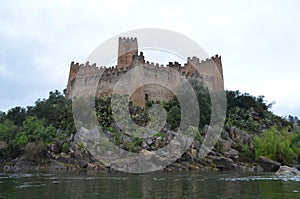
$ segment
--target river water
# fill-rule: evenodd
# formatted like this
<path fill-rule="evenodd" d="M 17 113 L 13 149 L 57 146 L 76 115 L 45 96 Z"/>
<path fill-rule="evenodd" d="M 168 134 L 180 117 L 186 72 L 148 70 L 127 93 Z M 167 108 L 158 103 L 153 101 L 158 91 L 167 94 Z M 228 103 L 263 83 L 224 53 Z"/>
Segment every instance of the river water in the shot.
<path fill-rule="evenodd" d="M 114 172 L 112 173 L 81 173 L 72 172 L 68 173 L 29 173 L 25 174 L 7 173 L 0 173 L 0 198 L 20 198 L 24 199 L 41 198 L 56 198 L 54 199 L 77 198 L 243 198 L 300 198 L 300 177 L 278 177 L 269 173 L 250 173 L 246 174 L 211 172 L 159 172 L 147 174 L 130 174 Z"/>

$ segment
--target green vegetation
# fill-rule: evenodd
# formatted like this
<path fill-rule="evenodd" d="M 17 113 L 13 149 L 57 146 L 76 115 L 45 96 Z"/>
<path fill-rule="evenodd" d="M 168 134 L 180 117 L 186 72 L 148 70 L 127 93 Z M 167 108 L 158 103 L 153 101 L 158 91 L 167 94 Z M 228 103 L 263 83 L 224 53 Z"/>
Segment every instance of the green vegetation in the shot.
<path fill-rule="evenodd" d="M 66 140 L 71 134 L 76 132 L 73 120 L 71 104 L 71 101 L 67 100 L 63 94 L 56 90 L 55 92 L 49 92 L 49 99 L 37 100 L 34 106 L 30 106 L 26 108 L 18 107 L 12 108 L 6 113 L 0 113 L 0 140 L 8 144 L 8 148 L 6 150 L 0 151 L 0 157 L 16 157 L 23 153 L 25 154 L 30 152 L 30 150 L 40 153 L 46 149 L 47 144 L 62 140 Z"/>
<path fill-rule="evenodd" d="M 28 108 L 16 107 L 11 109 L 5 113 L 0 111 L 0 141 L 4 141 L 9 147 L 0 151 L 0 157 L 14 157 L 34 151 L 33 155 L 35 156 L 39 153 L 43 154 L 49 143 L 60 143 L 63 152 L 69 152 L 70 144 L 67 140 L 76 130 L 73 119 L 72 102 L 66 99 L 65 95 L 56 90 L 49 93 L 49 99 L 37 100 L 34 106 L 26 107 Z M 255 97 L 248 94 L 243 94 L 238 91 L 226 91 L 227 103 L 227 109 L 225 125 L 225 130 L 234 126 L 254 135 L 255 139 L 255 157 L 262 155 L 284 163 L 292 162 L 296 161 L 300 154 L 300 133 L 299 128 L 300 122 L 298 118 L 290 116 L 286 118 L 279 117 L 270 111 L 272 104 L 266 104 L 263 96 Z M 102 98 L 97 98 L 95 102 L 96 117 L 104 130 L 111 135 L 111 141 L 127 150 L 134 152 L 140 151 L 143 140 L 137 136 L 138 132 L 132 138 L 132 142 L 128 143 L 124 143 L 123 137 L 126 132 L 120 133 L 114 125 L 113 111 L 111 107 L 111 97 L 104 97 Z M 172 130 L 176 129 L 180 126 L 181 118 L 181 107 L 176 97 L 175 99 L 168 102 L 160 102 L 146 101 L 146 110 L 133 106 L 131 102 L 128 108 L 131 118 L 138 126 L 147 126 L 151 120 L 151 115 L 148 110 L 155 104 L 159 104 L 165 108 L 167 116 L 167 122 Z M 211 101 L 209 93 L 207 89 L 200 85 L 194 84 L 195 91 L 199 104 L 200 116 L 199 131 L 196 135 L 195 139 L 202 143 L 201 133 L 203 128 L 210 123 L 211 111 Z M 254 151 L 249 149 L 249 145 L 242 145 L 240 148 L 242 158 L 254 157 Z M 166 136 L 161 131 L 156 131 L 154 137 L 160 137 Z M 154 121 L 151 125 L 155 126 L 158 121 Z M 87 111 L 79 114 L 90 114 Z M 117 101 L 122 102 L 121 96 Z M 123 110 L 113 110 L 116 111 L 125 111 Z"/>
<path fill-rule="evenodd" d="M 265 156 L 274 160 L 276 160 L 283 163 L 288 163 L 295 162 L 300 154 L 299 151 L 300 142 L 299 141 L 299 131 L 296 127 L 292 132 L 289 132 L 287 128 L 280 130 L 275 126 L 267 130 L 260 136 L 259 135 L 255 136 L 255 145 L 256 145 L 255 149 L 256 157 L 263 156 Z"/>

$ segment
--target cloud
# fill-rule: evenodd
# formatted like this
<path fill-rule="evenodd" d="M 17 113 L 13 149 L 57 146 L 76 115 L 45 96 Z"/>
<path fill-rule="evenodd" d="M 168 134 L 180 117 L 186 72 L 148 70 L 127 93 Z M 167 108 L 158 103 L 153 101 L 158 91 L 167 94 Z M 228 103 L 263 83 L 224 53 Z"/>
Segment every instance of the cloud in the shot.
<path fill-rule="evenodd" d="M 297 38 L 300 32 L 299 24 L 300 14 L 297 9 L 300 5 L 297 0 L 277 1 L 192 1 L 188 2 L 178 1 L 160 1 L 156 0 L 143 2 L 135 0 L 125 1 L 75 1 L 71 0 L 23 1 L 2 2 L 0 9 L 0 76 L 1 80 L 0 109 L 5 110 L 14 106 L 32 104 L 36 99 L 47 97 L 49 91 L 57 89 L 61 90 L 65 88 L 67 81 L 70 61 L 82 62 L 101 43 L 112 36 L 131 29 L 152 27 L 170 29 L 184 34 L 199 43 L 207 52 L 211 56 L 217 54 L 222 55 L 225 78 L 225 85 L 227 89 L 239 90 L 256 95 L 265 95 L 268 101 L 277 101 L 274 110 L 281 115 L 286 115 L 290 113 L 300 115 L 299 103 L 300 97 L 297 80 L 300 69 L 297 59 L 300 48 L 300 43 Z"/>

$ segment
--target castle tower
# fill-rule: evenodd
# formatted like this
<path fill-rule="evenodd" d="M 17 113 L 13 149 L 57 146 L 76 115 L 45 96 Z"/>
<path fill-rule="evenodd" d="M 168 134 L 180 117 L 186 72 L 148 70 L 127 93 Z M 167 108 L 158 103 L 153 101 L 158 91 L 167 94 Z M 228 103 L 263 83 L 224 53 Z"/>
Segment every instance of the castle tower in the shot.
<path fill-rule="evenodd" d="M 119 37 L 119 41 L 118 56 L 118 68 L 123 68 L 127 67 L 131 65 L 133 60 L 133 55 L 137 54 L 138 52 L 138 47 L 137 38 L 132 38 Z"/>
<path fill-rule="evenodd" d="M 67 91 L 66 96 L 69 100 L 71 98 L 74 82 L 75 80 L 80 67 L 79 63 L 76 63 L 76 64 L 72 61 L 70 66 L 69 79 L 68 77 Z"/>

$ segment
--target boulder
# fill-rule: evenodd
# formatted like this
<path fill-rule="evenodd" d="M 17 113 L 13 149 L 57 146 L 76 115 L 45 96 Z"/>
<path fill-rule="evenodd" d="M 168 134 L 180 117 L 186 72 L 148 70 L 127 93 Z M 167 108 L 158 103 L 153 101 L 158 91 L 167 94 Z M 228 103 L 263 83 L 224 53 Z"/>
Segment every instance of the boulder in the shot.
<path fill-rule="evenodd" d="M 237 159 L 238 158 L 240 153 L 238 153 L 240 152 L 234 149 L 230 149 L 229 151 L 225 152 L 225 156 L 232 159 Z"/>
<path fill-rule="evenodd" d="M 278 162 L 270 159 L 263 156 L 260 156 L 258 160 L 258 161 L 260 165 L 264 170 L 265 171 L 277 171 L 281 165 L 282 164 Z"/>
<path fill-rule="evenodd" d="M 52 143 L 54 144 L 50 144 L 48 145 L 49 151 L 56 153 L 60 153 L 61 151 L 61 145 L 58 143 Z"/>
<path fill-rule="evenodd" d="M 223 157 L 215 157 L 213 161 L 218 169 L 223 170 L 235 170 L 237 169 L 237 165 L 235 164 L 234 163 L 232 159 Z"/>
<path fill-rule="evenodd" d="M 49 160 L 48 164 L 47 165 L 47 169 L 50 171 L 59 171 L 66 170 L 68 169 L 66 165 L 65 167 L 65 165 L 58 162 L 54 160 Z"/>
<path fill-rule="evenodd" d="M 75 152 L 72 156 L 72 157 L 66 154 L 62 153 L 61 154 L 59 158 L 57 160 L 61 163 L 67 165 L 74 166 L 72 167 L 86 168 L 88 165 L 85 161 L 82 155 L 84 155 L 85 154 L 81 154 L 77 152 Z"/>
<path fill-rule="evenodd" d="M 260 164 L 256 165 L 254 170 L 257 172 L 263 172 L 265 170 L 259 165 Z"/>
<path fill-rule="evenodd" d="M 0 141 L 0 150 L 6 150 L 8 147 L 7 143 L 4 141 Z"/>
<path fill-rule="evenodd" d="M 276 175 L 287 176 L 300 176 L 300 172 L 297 168 L 293 167 L 285 166 L 280 166 L 276 173 L 275 173 Z"/>
<path fill-rule="evenodd" d="M 240 129 L 235 127 L 231 127 L 229 131 L 229 135 L 231 139 L 235 141 L 240 145 L 248 145 L 250 149 L 253 149 L 254 147 L 254 140 L 252 135 L 247 133 L 244 131 L 240 130 Z"/>
<path fill-rule="evenodd" d="M 17 159 L 15 164 L 14 165 L 14 170 L 17 171 L 29 171 L 32 165 L 32 162 L 29 157 L 25 156 L 20 157 L 22 158 Z"/>
<path fill-rule="evenodd" d="M 144 141 L 142 143 L 142 149 L 150 150 L 151 149 L 148 144 Z"/>

